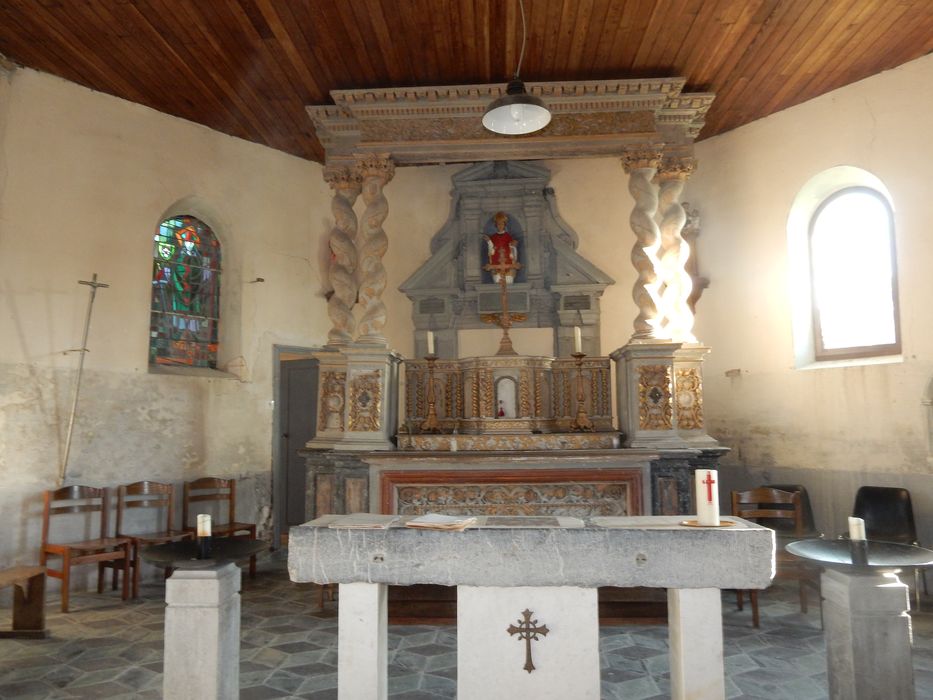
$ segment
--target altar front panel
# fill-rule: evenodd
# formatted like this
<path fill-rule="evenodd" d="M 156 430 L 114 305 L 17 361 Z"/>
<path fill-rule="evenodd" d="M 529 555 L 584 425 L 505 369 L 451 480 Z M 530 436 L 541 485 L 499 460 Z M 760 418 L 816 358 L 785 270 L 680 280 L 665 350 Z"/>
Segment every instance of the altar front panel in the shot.
<path fill-rule="evenodd" d="M 641 469 L 545 468 L 532 470 L 503 468 L 495 471 L 483 470 L 427 470 L 383 471 L 379 472 L 380 512 L 408 515 L 418 515 L 430 512 L 454 515 L 552 515 L 573 516 L 581 518 L 598 515 L 628 516 L 642 514 L 643 479 Z"/>

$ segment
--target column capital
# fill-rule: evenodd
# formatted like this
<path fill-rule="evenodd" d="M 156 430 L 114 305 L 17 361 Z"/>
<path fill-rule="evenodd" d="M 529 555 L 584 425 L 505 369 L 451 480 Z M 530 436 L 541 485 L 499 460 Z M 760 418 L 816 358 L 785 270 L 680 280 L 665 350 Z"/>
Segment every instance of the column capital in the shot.
<path fill-rule="evenodd" d="M 658 170 L 658 177 L 660 181 L 671 180 L 687 180 L 697 168 L 697 159 L 691 156 L 673 155 L 665 154 L 661 160 Z"/>
<path fill-rule="evenodd" d="M 632 171 L 642 169 L 657 169 L 661 162 L 662 158 L 662 150 L 660 146 L 654 147 L 627 150 L 622 154 L 621 161 L 625 172 L 630 174 Z"/>
<path fill-rule="evenodd" d="M 362 179 L 373 178 L 377 178 L 381 180 L 383 185 L 388 183 L 394 176 L 395 169 L 395 165 L 389 154 L 367 154 L 365 155 L 357 156 L 356 170 Z"/>
<path fill-rule="evenodd" d="M 359 190 L 361 186 L 361 175 L 356 169 L 341 165 L 326 165 L 323 174 L 324 179 L 334 191 L 345 190 Z"/>

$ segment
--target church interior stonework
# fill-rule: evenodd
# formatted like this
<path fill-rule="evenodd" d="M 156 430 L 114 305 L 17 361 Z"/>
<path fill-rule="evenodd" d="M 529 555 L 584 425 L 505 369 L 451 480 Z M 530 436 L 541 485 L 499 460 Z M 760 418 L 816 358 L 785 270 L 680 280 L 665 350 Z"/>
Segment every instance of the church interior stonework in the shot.
<path fill-rule="evenodd" d="M 803 490 L 808 530 L 830 541 L 847 533 L 861 487 L 908 490 L 915 546 L 933 547 L 933 327 L 924 310 L 933 293 L 929 162 L 933 162 L 933 11 L 923 2 L 898 3 L 898 20 L 867 20 L 869 2 L 840 2 L 828 18 L 805 2 L 721 1 L 721 11 L 654 8 L 669 26 L 621 1 L 487 0 L 417 4 L 436 24 L 389 3 L 237 2 L 211 10 L 162 0 L 152 3 L 63 3 L 40 11 L 0 7 L 0 163 L 0 514 L 0 628 L 7 625 L 23 589 L 3 572 L 48 565 L 49 491 L 82 486 L 105 490 L 102 538 L 113 536 L 140 511 L 125 507 L 137 481 L 171 485 L 166 547 L 194 538 L 199 487 L 236 484 L 228 532 L 218 511 L 214 533 L 263 543 L 242 554 L 245 613 L 256 577 L 288 561 L 292 581 L 320 584 L 321 607 L 369 611 L 357 585 L 324 570 L 304 523 L 338 515 L 495 517 L 594 523 L 627 518 L 700 518 L 701 472 L 715 473 L 721 515 L 733 515 L 733 493 L 763 487 Z M 110 604 L 130 606 L 137 587 L 175 596 L 163 577 L 164 560 L 139 558 L 143 540 L 84 548 L 95 564 L 45 576 L 45 608 L 77 616 L 99 584 Z M 523 58 L 528 92 L 550 109 L 550 124 L 526 136 L 492 134 L 482 117 Z M 691 639 L 690 585 L 636 583 L 684 592 L 666 598 L 675 634 Z M 511 581 L 487 604 L 480 583 L 458 605 L 523 614 Z M 459 642 L 460 697 L 484 697 L 463 679 L 483 664 L 462 652 L 467 638 L 482 647 L 484 631 L 471 628 Z M 919 567 L 906 573 L 912 614 L 931 606 Z M 674 697 L 701 676 L 676 668 L 673 635 L 670 680 Z M 527 643 L 547 679 L 547 645 L 564 643 L 553 625 L 546 642 Z M 335 684 L 252 697 L 335 697 Z M 207 53 L 197 57 L 168 25 L 187 25 Z M 568 576 L 541 585 L 583 591 L 591 579 Z M 830 59 L 829 42 L 857 41 L 852 57 Z M 617 46 L 636 37 L 623 18 L 631 12 L 640 23 L 638 52 Z M 3 666 L 0 687 L 38 679 Z M 97 537 L 75 514 L 69 540 Z M 872 43 L 906 51 L 872 63 Z M 744 560 L 758 625 L 758 577 Z M 812 697 L 845 697 L 827 678 Z M 728 697 L 759 697 L 727 677 Z M 764 624 L 781 613 L 761 590 Z M 704 591 L 744 586 L 710 575 Z M 337 532 L 341 566 L 357 553 Z M 114 45 L 109 55 L 89 46 L 92 33 Z M 263 638 L 247 615 L 242 640 Z M 855 36 L 828 35 L 848 17 Z M 414 26 L 447 38 L 418 42 Z M 777 48 L 766 57 L 755 48 L 767 39 Z M 170 687 L 167 613 L 165 690 Z M 796 586 L 786 605 L 797 615 Z"/>

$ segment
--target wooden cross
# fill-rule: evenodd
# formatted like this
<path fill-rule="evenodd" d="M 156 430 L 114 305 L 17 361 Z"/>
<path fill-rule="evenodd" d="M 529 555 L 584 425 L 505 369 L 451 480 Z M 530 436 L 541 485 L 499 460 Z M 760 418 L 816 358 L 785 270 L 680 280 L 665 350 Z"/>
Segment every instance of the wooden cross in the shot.
<path fill-rule="evenodd" d="M 518 635 L 518 640 L 524 640 L 526 643 L 526 654 L 525 663 L 523 667 L 530 674 L 535 668 L 532 662 L 531 641 L 538 641 L 538 635 L 546 636 L 549 631 L 546 625 L 537 626 L 537 620 L 531 620 L 532 612 L 527 609 L 522 612 L 523 620 L 519 620 L 519 625 L 510 625 L 507 630 L 509 636 Z"/>
<path fill-rule="evenodd" d="M 705 479 L 701 482 L 707 486 L 707 502 L 712 504 L 713 500 L 713 493 L 712 486 L 717 482 L 712 479 L 711 472 L 708 471 Z"/>

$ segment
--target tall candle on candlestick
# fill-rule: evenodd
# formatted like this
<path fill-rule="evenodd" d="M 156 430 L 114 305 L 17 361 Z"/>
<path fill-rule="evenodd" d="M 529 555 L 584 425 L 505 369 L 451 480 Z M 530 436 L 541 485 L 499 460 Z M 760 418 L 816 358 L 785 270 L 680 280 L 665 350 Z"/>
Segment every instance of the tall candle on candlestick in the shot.
<path fill-rule="evenodd" d="M 427 355 L 435 355 L 435 340 L 433 331 L 429 330 L 427 332 Z"/>
<path fill-rule="evenodd" d="M 197 544 L 198 548 L 197 559 L 210 559 L 212 555 L 212 545 L 211 516 L 208 514 L 197 514 Z"/>
<path fill-rule="evenodd" d="M 582 335 L 580 326 L 574 326 L 574 353 L 582 353 Z"/>
<path fill-rule="evenodd" d="M 696 498 L 697 502 L 697 523 L 701 526 L 720 526 L 718 487 L 718 474 L 717 470 L 697 469 L 695 473 Z"/>

